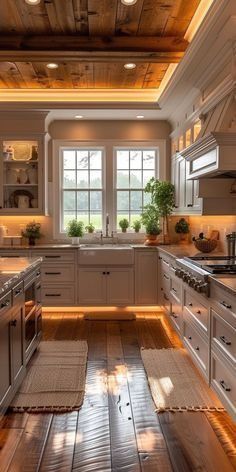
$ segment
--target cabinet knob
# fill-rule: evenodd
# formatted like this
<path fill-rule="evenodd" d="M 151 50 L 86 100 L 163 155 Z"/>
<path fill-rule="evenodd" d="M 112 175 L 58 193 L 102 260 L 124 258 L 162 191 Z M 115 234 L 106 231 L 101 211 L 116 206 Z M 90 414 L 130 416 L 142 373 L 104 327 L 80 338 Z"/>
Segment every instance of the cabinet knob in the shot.
<path fill-rule="evenodd" d="M 225 344 L 229 346 L 231 345 L 231 341 L 228 341 L 223 334 L 221 337 L 220 335 L 220 340 Z"/>
<path fill-rule="evenodd" d="M 190 336 L 187 338 L 190 340 L 192 340 L 192 337 Z"/>
<path fill-rule="evenodd" d="M 221 301 L 220 304 L 226 308 L 229 309 L 233 308 L 232 307 L 231 305 L 226 303 L 225 301 Z"/>
<path fill-rule="evenodd" d="M 107 272 L 103 272 L 103 275 L 107 274 L 105 273 Z"/>
<path fill-rule="evenodd" d="M 221 386 L 225 391 L 230 392 L 231 390 L 231 388 L 226 385 L 224 380 L 222 380 L 219 382 Z"/>
<path fill-rule="evenodd" d="M 197 351 L 201 350 L 200 349 L 198 345 L 195 349 Z"/>
<path fill-rule="evenodd" d="M 13 320 L 10 322 L 10 324 L 11 326 L 16 327 L 17 323 L 17 319 Z"/>
<path fill-rule="evenodd" d="M 110 272 L 107 272 L 107 275 L 110 275 Z"/>
<path fill-rule="evenodd" d="M 187 207 L 193 207 L 193 204 L 187 204 Z"/>

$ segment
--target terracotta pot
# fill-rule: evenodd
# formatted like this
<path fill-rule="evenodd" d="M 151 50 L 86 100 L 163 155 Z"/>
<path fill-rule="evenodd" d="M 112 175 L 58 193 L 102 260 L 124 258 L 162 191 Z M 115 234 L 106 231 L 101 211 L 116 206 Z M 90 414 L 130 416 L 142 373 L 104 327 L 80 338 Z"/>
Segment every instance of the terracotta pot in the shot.
<path fill-rule="evenodd" d="M 150 246 L 156 246 L 158 243 L 157 239 L 157 235 L 149 234 L 145 235 L 147 236 L 147 238 L 144 244 Z"/>

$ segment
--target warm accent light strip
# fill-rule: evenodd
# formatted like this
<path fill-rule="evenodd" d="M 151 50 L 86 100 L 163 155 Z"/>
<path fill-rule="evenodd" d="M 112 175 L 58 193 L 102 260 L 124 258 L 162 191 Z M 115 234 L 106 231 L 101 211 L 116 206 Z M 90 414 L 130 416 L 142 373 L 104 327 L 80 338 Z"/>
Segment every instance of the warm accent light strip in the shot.
<path fill-rule="evenodd" d="M 96 307 L 92 306 L 88 307 L 88 306 L 84 307 L 80 306 L 66 307 L 44 307 L 43 305 L 43 313 L 52 312 L 59 312 L 59 311 L 71 313 L 75 312 L 82 313 L 80 312 L 87 313 L 92 313 L 90 312 L 96 313 L 107 312 L 111 313 L 112 312 L 117 313 L 121 313 L 123 314 L 131 312 L 161 312 L 163 311 L 160 306 L 151 306 L 147 305 L 149 306 L 136 306 L 116 307 L 102 306 Z"/>
<path fill-rule="evenodd" d="M 201 0 L 201 1 L 189 25 L 184 37 L 187 41 L 191 42 L 208 11 L 211 6 L 214 2 L 216 0 Z"/>
<path fill-rule="evenodd" d="M 42 89 L 0 89 L 0 102 L 57 102 L 113 102 L 150 102 L 152 103 L 156 101 L 157 91 L 159 89 L 150 89 L 146 90 L 140 89 L 112 89 L 108 90 L 100 89 L 88 89 L 84 90 L 72 89 L 52 89 L 48 90 Z"/>

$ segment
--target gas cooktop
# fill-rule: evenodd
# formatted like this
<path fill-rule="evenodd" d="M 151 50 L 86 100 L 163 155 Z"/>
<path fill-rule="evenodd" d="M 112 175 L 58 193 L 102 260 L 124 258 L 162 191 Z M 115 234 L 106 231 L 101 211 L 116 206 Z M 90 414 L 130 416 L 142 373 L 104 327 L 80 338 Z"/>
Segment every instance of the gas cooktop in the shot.
<path fill-rule="evenodd" d="M 225 256 L 207 256 L 203 256 L 185 257 L 184 259 L 194 265 L 210 273 L 217 274 L 236 274 L 236 258 Z"/>

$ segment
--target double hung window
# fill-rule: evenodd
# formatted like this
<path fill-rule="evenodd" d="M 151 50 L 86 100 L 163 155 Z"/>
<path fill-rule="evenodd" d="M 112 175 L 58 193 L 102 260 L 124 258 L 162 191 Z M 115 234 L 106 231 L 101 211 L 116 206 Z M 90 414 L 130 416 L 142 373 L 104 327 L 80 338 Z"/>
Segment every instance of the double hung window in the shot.
<path fill-rule="evenodd" d="M 156 177 L 157 171 L 157 154 L 158 150 L 153 148 L 115 148 L 115 157 L 116 167 L 115 171 L 116 177 L 116 211 L 117 229 L 120 220 L 124 218 L 128 219 L 130 226 L 134 220 L 140 218 L 143 206 L 149 202 L 149 194 L 144 193 L 144 189 L 147 183 L 152 177 Z"/>
<path fill-rule="evenodd" d="M 95 148 L 78 148 L 74 149 L 68 148 L 62 148 L 61 183 L 61 199 L 61 231 L 65 230 L 68 221 L 75 218 L 84 222 L 85 225 L 92 223 L 98 229 L 102 229 L 103 197 L 103 149 Z"/>

